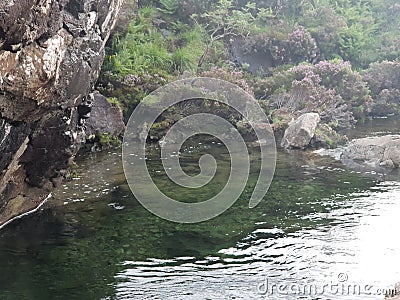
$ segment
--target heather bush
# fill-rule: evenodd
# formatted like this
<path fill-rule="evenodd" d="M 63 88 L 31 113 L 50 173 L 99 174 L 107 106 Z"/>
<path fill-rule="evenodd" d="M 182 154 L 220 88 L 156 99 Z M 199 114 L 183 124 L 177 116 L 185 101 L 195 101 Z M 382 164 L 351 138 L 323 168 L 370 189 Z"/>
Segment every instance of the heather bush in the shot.
<path fill-rule="evenodd" d="M 254 34 L 244 38 L 240 43 L 244 53 L 249 56 L 262 55 L 267 59 L 268 58 L 272 60 L 272 65 L 280 65 L 286 63 L 288 59 L 287 44 L 286 37 L 287 39 L 287 34 L 277 31 L 275 32 L 265 32 Z"/>
<path fill-rule="evenodd" d="M 134 109 L 145 97 L 158 88 L 164 85 L 172 79 L 170 77 L 159 74 L 139 74 L 141 75 L 128 74 L 123 76 L 109 71 L 102 73 L 97 89 L 104 95 L 109 98 L 114 99 L 123 109 L 125 120 L 127 121 Z"/>
<path fill-rule="evenodd" d="M 267 100 L 271 109 L 288 108 L 293 112 L 298 111 L 303 113 L 308 112 L 318 112 L 326 123 L 334 123 L 344 127 L 351 121 L 352 115 L 356 118 L 360 118 L 369 112 L 372 100 L 369 94 L 369 90 L 359 73 L 352 70 L 350 63 L 341 61 L 322 61 L 315 65 L 303 64 L 290 68 L 289 70 L 277 72 L 271 77 L 256 81 L 254 85 L 254 89 L 256 97 Z"/>
<path fill-rule="evenodd" d="M 359 72 L 352 70 L 352 65 L 348 62 L 344 62 L 340 60 L 334 61 L 322 61 L 315 65 L 315 72 L 320 75 L 322 80 L 321 84 L 326 88 L 335 90 L 343 99 L 347 103 L 355 108 L 360 106 L 367 105 L 372 101 L 369 89 L 363 80 Z"/>
<path fill-rule="evenodd" d="M 373 97 L 377 97 L 383 90 L 400 90 L 400 62 L 388 61 L 382 61 L 384 62 L 375 63 L 371 64 L 369 68 L 364 73 L 364 79 L 368 84 L 371 90 Z"/>
<path fill-rule="evenodd" d="M 318 52 L 319 52 L 318 48 L 314 39 L 308 31 L 303 27 L 299 26 L 291 33 L 288 36 L 287 42 L 290 55 L 289 56 L 289 61 L 292 63 L 297 63 L 305 61 L 311 62 L 315 61 L 318 57 Z"/>
<path fill-rule="evenodd" d="M 224 79 L 239 86 L 265 103 L 270 110 L 281 108 L 289 112 L 318 111 L 327 123 L 343 125 L 348 124 L 353 116 L 357 119 L 369 114 L 372 108 L 374 113 L 381 115 L 400 111 L 400 63 L 386 61 L 369 65 L 371 61 L 392 60 L 398 59 L 400 52 L 400 37 L 397 32 L 400 25 L 400 6 L 397 0 L 376 0 L 372 1 L 336 0 L 301 1 L 263 0 L 250 2 L 246 0 L 144 0 L 139 3 L 140 8 L 136 17 L 123 34 L 115 34 L 111 47 L 107 49 L 107 54 L 99 86 L 107 96 L 117 99 L 128 112 L 145 96 L 160 85 L 178 77 L 186 69 L 197 75 Z M 352 68 L 359 70 L 370 65 L 369 69 L 361 75 Z M 250 76 L 254 76 L 253 83 L 249 86 Z M 266 73 L 271 77 L 264 78 Z"/>
<path fill-rule="evenodd" d="M 242 71 L 233 69 L 232 68 L 222 67 L 216 67 L 216 66 L 211 68 L 211 69 L 207 71 L 203 71 L 200 75 L 200 76 L 221 79 L 232 83 L 237 85 L 251 95 L 253 95 L 253 92 L 248 83 L 244 77 L 244 73 Z"/>
<path fill-rule="evenodd" d="M 400 113 L 400 62 L 395 62 L 383 61 L 383 62 L 371 64 L 369 69 L 364 72 L 364 81 L 366 81 L 371 89 L 372 95 L 376 103 L 374 107 L 373 112 L 375 115 L 382 116 L 395 113 Z"/>
<path fill-rule="evenodd" d="M 282 24 L 276 31 L 266 30 L 252 34 L 235 42 L 233 47 L 240 48 L 238 58 L 234 57 L 240 61 L 246 61 L 246 59 L 254 62 L 251 66 L 252 73 L 267 73 L 270 66 L 280 66 L 288 64 L 297 64 L 303 62 L 316 62 L 319 58 L 319 51 L 315 41 L 307 30 L 303 26 L 298 26 L 293 29 L 287 24 Z"/>

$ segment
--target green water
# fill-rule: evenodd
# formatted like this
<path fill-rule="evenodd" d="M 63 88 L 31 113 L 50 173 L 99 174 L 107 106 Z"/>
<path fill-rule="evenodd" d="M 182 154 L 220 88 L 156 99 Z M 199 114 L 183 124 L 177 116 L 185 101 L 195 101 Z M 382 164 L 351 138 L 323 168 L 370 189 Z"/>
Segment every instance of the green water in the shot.
<path fill-rule="evenodd" d="M 177 224 L 162 220 L 146 211 L 133 197 L 124 179 L 119 151 L 94 155 L 80 160 L 79 178 L 66 183 L 55 192 L 52 200 L 42 212 L 12 224 L 0 233 L 0 299 L 343 299 L 342 294 L 310 295 L 275 294 L 262 293 L 266 283 L 294 283 L 323 285 L 327 283 L 339 283 L 345 273 L 347 282 L 372 285 L 376 295 L 351 295 L 344 299 L 383 299 L 375 289 L 391 287 L 400 280 L 400 244 L 397 231 L 400 226 L 400 179 L 399 171 L 373 176 L 349 169 L 331 158 L 298 152 L 288 153 L 279 150 L 275 178 L 263 202 L 254 209 L 248 209 L 248 201 L 257 176 L 257 151 L 252 151 L 253 166 L 247 189 L 237 203 L 222 215 L 208 222 L 192 225 Z M 225 148 L 215 143 L 193 143 L 183 151 L 183 167 L 189 172 L 198 173 L 196 155 L 211 153 L 220 160 L 219 172 L 208 188 L 195 195 L 171 186 L 164 177 L 156 149 L 150 150 L 148 165 L 162 190 L 181 200 L 205 197 L 215 194 L 226 179 L 229 163 Z M 396 121 L 391 121 L 392 129 L 388 129 L 388 121 L 378 121 L 387 123 L 385 128 L 392 133 L 398 129 Z M 369 123 L 359 128 L 375 128 Z"/>

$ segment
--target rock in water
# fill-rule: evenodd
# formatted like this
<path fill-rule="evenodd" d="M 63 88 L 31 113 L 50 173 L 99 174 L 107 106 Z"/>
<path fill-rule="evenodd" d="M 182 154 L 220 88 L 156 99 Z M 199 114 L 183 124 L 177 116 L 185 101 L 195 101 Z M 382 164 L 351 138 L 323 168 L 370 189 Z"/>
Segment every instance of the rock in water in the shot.
<path fill-rule="evenodd" d="M 359 139 L 353 140 L 345 149 L 340 159 L 347 160 L 356 160 L 366 162 L 373 164 L 377 166 L 396 167 L 400 167 L 400 135 L 386 135 L 388 136 L 374 137 L 370 137 Z"/>
<path fill-rule="evenodd" d="M 87 127 L 86 132 L 86 136 L 102 134 L 103 133 L 108 133 L 112 136 L 119 136 L 125 129 L 125 125 L 123 119 L 123 114 L 121 108 L 114 106 L 107 101 L 106 97 L 97 92 L 93 94 L 94 102 L 91 111 L 91 115 L 86 123 Z"/>
<path fill-rule="evenodd" d="M 305 149 L 309 146 L 312 139 L 315 135 L 315 131 L 320 121 L 320 116 L 316 113 L 306 113 L 298 118 L 296 121 L 292 122 L 286 130 L 282 142 L 282 147 L 290 149 L 291 148 Z"/>
<path fill-rule="evenodd" d="M 62 176 L 85 139 L 85 129 L 82 120 L 89 117 L 89 113 L 83 114 L 81 108 L 87 106 L 84 102 L 97 80 L 104 57 L 105 44 L 116 21 L 123 0 L 26 0 L 22 1 L 0 1 L 0 226 L 19 215 L 35 210 L 50 192 L 58 177 Z"/>

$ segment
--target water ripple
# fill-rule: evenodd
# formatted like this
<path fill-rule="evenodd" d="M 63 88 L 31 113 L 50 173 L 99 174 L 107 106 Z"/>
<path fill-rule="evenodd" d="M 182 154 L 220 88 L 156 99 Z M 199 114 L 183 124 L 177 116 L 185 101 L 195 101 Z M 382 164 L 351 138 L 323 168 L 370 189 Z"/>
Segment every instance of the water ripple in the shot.
<path fill-rule="evenodd" d="M 355 194 L 353 199 L 344 206 L 333 209 L 327 213 L 316 213 L 306 216 L 310 219 L 331 219 L 337 221 L 314 229 L 302 230 L 292 233 L 286 233 L 276 228 L 258 228 L 238 242 L 237 246 L 221 250 L 218 257 L 197 260 L 193 257 L 168 260 L 154 260 L 143 262 L 127 262 L 124 271 L 118 274 L 116 287 L 118 299 L 165 299 L 165 294 L 170 299 L 264 299 L 258 288 L 265 280 L 287 284 L 337 282 L 339 274 L 346 274 L 351 282 L 374 285 L 381 288 L 390 287 L 394 279 L 400 277 L 400 270 L 389 268 L 397 261 L 400 245 L 397 239 L 393 239 L 389 229 L 399 225 L 398 216 L 400 209 L 400 185 L 396 182 L 386 182 L 378 185 L 368 193 Z M 268 295 L 268 299 L 311 299 L 310 297 L 295 295 L 276 295 Z M 377 296 L 355 295 L 350 299 L 377 299 Z M 339 295 L 330 299 L 340 299 Z M 315 296 L 313 299 L 325 299 Z M 332 202 L 338 201 L 333 197 Z"/>

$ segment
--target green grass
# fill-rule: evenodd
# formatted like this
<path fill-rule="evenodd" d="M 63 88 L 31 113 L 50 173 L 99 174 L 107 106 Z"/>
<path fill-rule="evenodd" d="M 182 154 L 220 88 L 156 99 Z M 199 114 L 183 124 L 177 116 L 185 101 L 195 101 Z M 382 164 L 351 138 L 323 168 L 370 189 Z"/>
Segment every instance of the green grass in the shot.
<path fill-rule="evenodd" d="M 163 75 L 176 73 L 180 73 L 186 70 L 195 71 L 199 60 L 205 49 L 205 38 L 203 32 L 197 28 L 177 33 L 171 31 L 168 36 L 163 36 L 162 32 L 153 23 L 156 19 L 160 17 L 160 11 L 153 7 L 146 6 L 140 9 L 137 18 L 129 24 L 127 32 L 124 36 L 118 36 L 114 38 L 112 47 L 109 51 L 108 59 L 106 61 L 104 69 L 123 76 L 130 74 L 140 75 L 141 74 L 159 74 Z"/>

